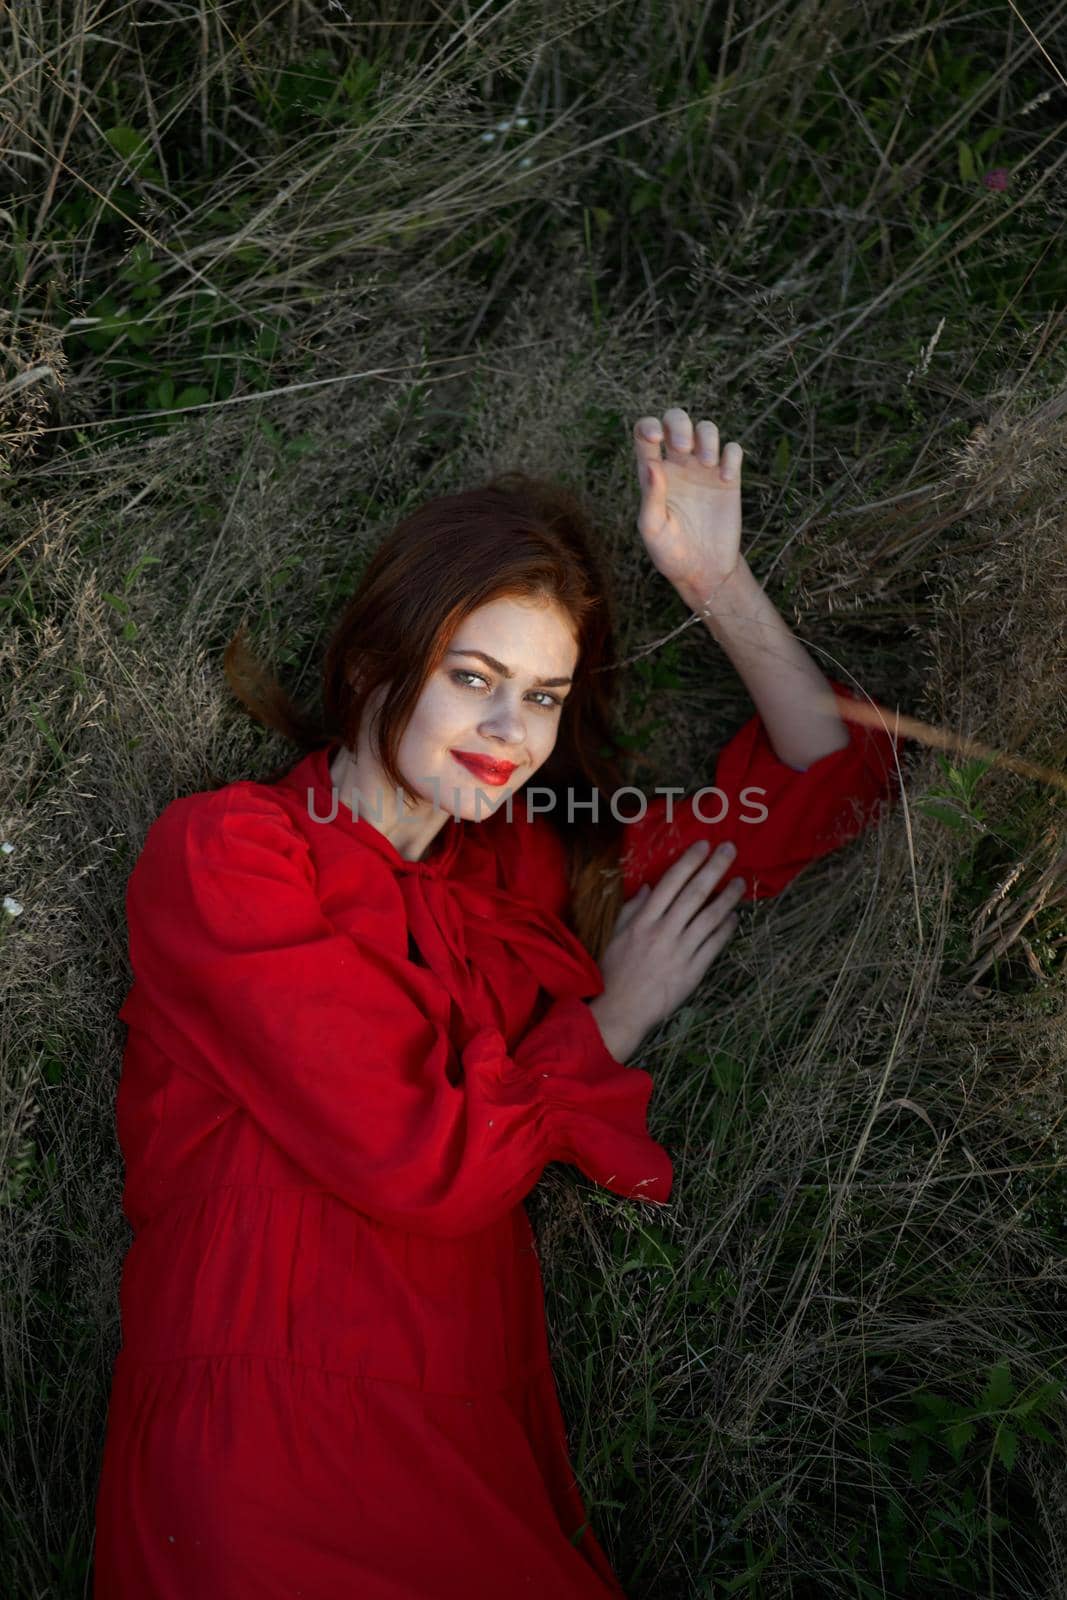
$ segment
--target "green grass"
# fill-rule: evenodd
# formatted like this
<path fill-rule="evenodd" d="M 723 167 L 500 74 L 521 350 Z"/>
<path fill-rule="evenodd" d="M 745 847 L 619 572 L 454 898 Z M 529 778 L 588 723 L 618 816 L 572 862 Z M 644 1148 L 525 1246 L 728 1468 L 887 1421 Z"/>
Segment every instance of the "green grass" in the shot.
<path fill-rule="evenodd" d="M 146 826 L 175 794 L 269 770 L 285 755 L 229 698 L 219 653 L 242 618 L 298 697 L 311 697 L 328 628 L 379 539 L 409 506 L 516 464 L 587 492 L 605 527 L 623 622 L 624 723 L 644 778 L 701 786 L 722 740 L 751 711 L 734 673 L 652 570 L 639 541 L 630 427 L 676 403 L 744 443 L 745 554 L 823 670 L 848 670 L 877 700 L 1063 773 L 1067 609 L 1062 556 L 1065 124 L 1055 45 L 1063 10 L 795 1 L 746 13 L 674 3 L 423 9 L 409 22 L 313 0 L 300 8 L 203 0 L 193 9 L 28 2 L 0 18 L 4 116 L 0 409 L 0 678 L 4 693 L 3 886 L 24 911 L 0 918 L 6 1012 L 0 1055 L 3 1393 L 0 1397 L 0 1591 L 16 1600 L 88 1594 L 92 1517 L 126 1243 L 113 1108 L 127 979 L 123 890 Z M 662 1222 L 554 1166 L 529 1201 L 541 1241 L 555 1367 L 589 1515 L 632 1600 L 1046 1599 L 1067 1589 L 1064 905 L 1062 786 L 913 746 L 905 804 L 879 830 L 746 915 L 745 931 L 642 1056 L 657 1081 L 652 1130 L 676 1155 L 676 1197 Z"/>

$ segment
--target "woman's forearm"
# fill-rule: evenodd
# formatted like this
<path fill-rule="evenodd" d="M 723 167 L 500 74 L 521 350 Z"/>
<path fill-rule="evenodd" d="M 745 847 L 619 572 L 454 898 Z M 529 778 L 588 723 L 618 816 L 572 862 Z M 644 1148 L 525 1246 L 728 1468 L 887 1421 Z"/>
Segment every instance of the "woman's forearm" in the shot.
<path fill-rule="evenodd" d="M 823 756 L 848 745 L 848 731 L 838 711 L 832 687 L 766 595 L 742 555 L 732 573 L 709 596 L 701 596 L 680 585 L 677 590 L 684 603 L 699 615 L 734 665 L 749 692 L 780 761 L 805 768 Z"/>

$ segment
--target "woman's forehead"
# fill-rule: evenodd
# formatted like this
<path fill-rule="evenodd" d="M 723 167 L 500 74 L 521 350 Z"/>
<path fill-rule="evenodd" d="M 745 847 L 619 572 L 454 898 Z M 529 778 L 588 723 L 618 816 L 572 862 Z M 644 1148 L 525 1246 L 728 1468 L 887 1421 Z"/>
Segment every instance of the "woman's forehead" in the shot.
<path fill-rule="evenodd" d="M 564 669 L 572 666 L 577 659 L 578 647 L 573 619 L 555 602 L 550 600 L 534 601 L 516 597 L 499 597 L 475 609 L 455 629 L 450 645 L 460 644 L 490 651 L 506 660 L 508 649 L 542 656 L 547 650 Z M 533 670 L 544 664 L 539 660 L 529 664 Z"/>

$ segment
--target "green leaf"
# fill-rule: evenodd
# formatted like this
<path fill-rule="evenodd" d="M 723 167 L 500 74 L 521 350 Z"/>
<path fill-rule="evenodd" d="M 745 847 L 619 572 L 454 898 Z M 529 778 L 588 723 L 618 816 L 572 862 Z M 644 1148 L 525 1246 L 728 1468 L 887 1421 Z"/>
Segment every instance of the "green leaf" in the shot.
<path fill-rule="evenodd" d="M 973 143 L 972 149 L 976 155 L 985 153 L 989 148 L 1006 130 L 1001 126 L 993 126 L 985 130 Z"/>
<path fill-rule="evenodd" d="M 628 207 L 629 216 L 634 216 L 654 203 L 660 192 L 660 184 L 652 182 L 643 182 L 637 186 L 631 195 Z"/>
<path fill-rule="evenodd" d="M 277 351 L 280 341 L 280 329 L 278 325 L 262 324 L 259 330 L 253 348 L 253 352 L 256 356 L 267 359 L 273 357 Z"/>
<path fill-rule="evenodd" d="M 627 1435 L 624 1443 L 622 1453 L 624 1470 L 627 1476 L 635 1485 L 639 1483 L 633 1464 L 633 1454 L 636 1442 L 636 1434 L 632 1432 Z"/>
<path fill-rule="evenodd" d="M 735 1093 L 741 1086 L 744 1080 L 744 1067 L 742 1062 L 727 1052 L 719 1051 L 714 1055 L 711 1065 L 711 1078 L 716 1088 L 727 1094 Z"/>
<path fill-rule="evenodd" d="M 977 781 L 993 764 L 992 758 L 976 757 L 965 762 L 960 770 L 962 779 L 968 790 L 972 790 Z"/>
<path fill-rule="evenodd" d="M 119 276 L 134 286 L 130 294 L 133 299 L 143 301 L 151 301 L 159 298 L 161 290 L 157 281 L 162 273 L 162 266 L 152 260 L 150 247 L 143 239 L 131 251 L 130 260 L 120 269 Z"/>
<path fill-rule="evenodd" d="M 60 745 L 56 739 L 44 718 L 36 708 L 31 708 L 29 715 L 42 734 L 53 753 L 61 762 L 66 763 L 66 758 Z"/>
<path fill-rule="evenodd" d="M 976 175 L 973 154 L 968 144 L 963 141 L 958 141 L 957 148 L 960 177 L 963 182 L 973 182 Z"/>
<path fill-rule="evenodd" d="M 871 1429 L 864 1442 L 868 1450 L 875 1458 L 883 1461 L 887 1460 L 892 1440 L 889 1430 L 882 1428 Z"/>
<path fill-rule="evenodd" d="M 123 581 L 124 589 L 128 589 L 135 578 L 145 567 L 154 564 L 161 564 L 163 558 L 155 555 L 145 554 L 140 557 Z"/>
<path fill-rule="evenodd" d="M 146 139 L 129 125 L 117 125 L 104 131 L 104 137 L 115 151 L 127 159 L 131 159 L 144 152 L 148 147 Z"/>
<path fill-rule="evenodd" d="M 1015 1393 L 1010 1374 L 1010 1367 L 1008 1361 L 1002 1361 L 990 1369 L 986 1387 L 979 1403 L 981 1407 L 992 1410 L 1001 1409 L 1009 1405 Z"/>
<path fill-rule="evenodd" d="M 1020 1424 L 1023 1431 L 1029 1436 L 1049 1445 L 1053 1445 L 1057 1442 L 1053 1435 L 1040 1423 L 1029 1417 L 1025 1417 Z"/>
<path fill-rule="evenodd" d="M 306 433 L 297 436 L 285 443 L 282 454 L 288 459 L 298 458 L 306 454 L 313 453 L 317 447 L 317 441 L 313 434 Z"/>
<path fill-rule="evenodd" d="M 961 814 L 952 801 L 947 798 L 943 800 L 932 797 L 921 797 L 913 801 L 913 807 L 932 820 L 940 822 L 957 832 L 964 833 L 971 831 L 971 826 Z"/>
<path fill-rule="evenodd" d="M 975 1434 L 975 1426 L 973 1422 L 967 1421 L 957 1421 L 947 1431 L 946 1439 L 948 1447 L 957 1463 L 961 1462 L 964 1450 Z"/>
<path fill-rule="evenodd" d="M 1061 1381 L 1052 1381 L 1043 1385 L 1031 1396 L 1018 1404 L 1015 1408 L 1017 1415 L 1024 1416 L 1035 1410 L 1046 1410 L 1048 1401 L 1055 1400 L 1061 1393 L 1064 1386 Z"/>
<path fill-rule="evenodd" d="M 996 1456 L 1008 1471 L 1012 1469 L 1016 1455 L 1018 1440 L 1017 1434 L 1010 1429 L 1002 1428 L 998 1433 L 996 1440 Z"/>
<path fill-rule="evenodd" d="M 229 248 L 228 253 L 229 258 L 247 265 L 260 265 L 268 259 L 266 251 L 260 246 L 253 243 L 246 242 Z"/>
<path fill-rule="evenodd" d="M 932 1391 L 922 1391 L 915 1396 L 916 1402 L 926 1410 L 936 1416 L 944 1419 L 954 1414 L 957 1409 L 953 1402 L 946 1397 Z"/>
<path fill-rule="evenodd" d="M 120 124 L 104 131 L 104 136 L 111 147 L 119 156 L 126 160 L 135 172 L 143 172 L 153 160 L 151 145 L 146 137 L 130 126 Z"/>

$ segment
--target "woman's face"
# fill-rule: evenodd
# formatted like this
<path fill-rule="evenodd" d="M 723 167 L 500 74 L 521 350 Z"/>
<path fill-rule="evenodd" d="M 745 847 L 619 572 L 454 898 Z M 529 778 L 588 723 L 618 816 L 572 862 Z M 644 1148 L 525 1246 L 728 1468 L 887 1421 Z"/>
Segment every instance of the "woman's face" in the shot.
<path fill-rule="evenodd" d="M 501 598 L 485 604 L 459 624 L 441 664 L 426 684 L 398 747 L 400 772 L 431 808 L 474 820 L 488 816 L 543 765 L 555 747 L 562 711 L 578 662 L 578 648 L 569 618 L 552 602 Z M 383 696 L 381 689 L 374 707 L 368 706 L 360 736 L 359 789 L 364 794 L 363 733 Z M 472 769 L 456 756 L 480 757 L 502 765 L 497 773 Z"/>

